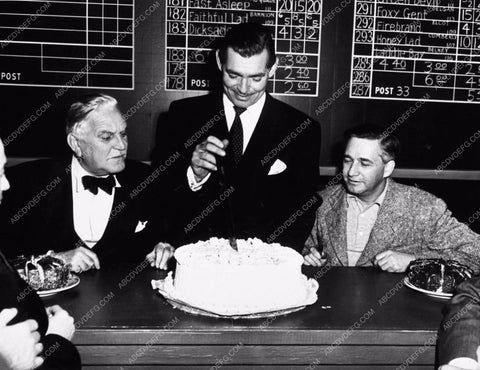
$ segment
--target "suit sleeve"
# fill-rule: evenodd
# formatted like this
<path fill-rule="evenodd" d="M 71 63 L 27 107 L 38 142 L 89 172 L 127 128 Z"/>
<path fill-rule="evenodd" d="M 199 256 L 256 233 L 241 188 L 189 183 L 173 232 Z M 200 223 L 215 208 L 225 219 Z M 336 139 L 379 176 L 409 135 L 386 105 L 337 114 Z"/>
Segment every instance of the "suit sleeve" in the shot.
<path fill-rule="evenodd" d="M 304 255 L 309 253 L 308 250 L 313 249 L 317 249 L 321 253 L 323 249 L 322 240 L 323 240 L 322 235 L 322 230 L 320 226 L 320 207 L 316 213 L 315 221 L 308 237 L 305 243 L 304 247 Z"/>
<path fill-rule="evenodd" d="M 280 189 L 271 189 L 277 192 L 277 209 L 272 213 L 274 226 L 273 237 L 276 233 L 281 232 L 276 240 L 282 244 L 288 246 L 301 250 L 314 224 L 316 209 L 321 205 L 321 198 L 317 195 L 317 190 L 319 175 L 319 167 L 320 145 L 321 137 L 320 126 L 317 122 L 308 118 L 304 122 L 311 122 L 306 130 L 303 131 L 298 139 L 295 138 L 290 145 L 294 145 L 294 156 L 293 169 L 288 186 Z"/>
<path fill-rule="evenodd" d="M 161 115 L 158 123 L 155 148 L 152 154 L 152 168 L 161 172 L 161 180 L 156 182 L 152 196 L 152 202 L 162 213 L 168 217 L 168 242 L 175 244 L 182 244 L 186 241 L 184 227 L 188 222 L 192 213 L 191 207 L 201 195 L 192 191 L 189 186 L 187 178 L 187 170 L 190 164 L 192 152 L 197 144 L 201 142 L 201 138 L 189 126 L 190 119 L 188 118 L 191 113 L 190 109 L 186 109 L 182 102 L 175 101 L 169 106 L 169 111 Z M 162 225 L 166 220 L 161 220 Z"/>
<path fill-rule="evenodd" d="M 474 278 L 459 285 L 457 289 L 457 293 L 453 298 L 448 308 L 439 332 L 438 351 L 438 355 L 440 364 L 446 364 L 453 359 L 461 357 L 468 357 L 477 360 L 476 350 L 480 345 L 480 278 Z"/>
<path fill-rule="evenodd" d="M 453 259 L 470 267 L 476 272 L 480 271 L 480 236 L 474 232 L 467 226 L 456 219 L 447 208 L 445 202 L 438 198 L 434 198 L 432 208 L 430 215 L 430 227 L 426 230 L 425 241 L 425 245 L 419 246 L 413 251 L 416 258 L 436 258 Z"/>

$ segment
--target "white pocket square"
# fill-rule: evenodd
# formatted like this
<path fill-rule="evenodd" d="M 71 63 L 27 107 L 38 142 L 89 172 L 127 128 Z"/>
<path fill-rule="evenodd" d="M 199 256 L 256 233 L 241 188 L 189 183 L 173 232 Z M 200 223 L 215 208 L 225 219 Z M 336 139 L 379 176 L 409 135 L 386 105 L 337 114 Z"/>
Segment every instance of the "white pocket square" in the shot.
<path fill-rule="evenodd" d="M 143 230 L 146 226 L 148 222 L 148 220 L 144 221 L 139 221 L 135 229 L 135 233 L 137 233 Z"/>
<path fill-rule="evenodd" d="M 268 174 L 269 175 L 275 175 L 280 173 L 284 171 L 287 167 L 287 165 L 282 161 L 278 159 L 276 159 L 276 160 L 270 168 Z"/>

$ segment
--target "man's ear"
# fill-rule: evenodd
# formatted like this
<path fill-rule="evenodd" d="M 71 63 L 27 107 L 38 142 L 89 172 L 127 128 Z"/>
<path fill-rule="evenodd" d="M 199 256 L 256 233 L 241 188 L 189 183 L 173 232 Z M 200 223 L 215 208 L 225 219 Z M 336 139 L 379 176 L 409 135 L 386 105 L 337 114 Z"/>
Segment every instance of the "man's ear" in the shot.
<path fill-rule="evenodd" d="M 270 69 L 269 72 L 269 78 L 272 78 L 278 66 L 278 64 L 279 60 L 277 56 L 274 64 Z"/>
<path fill-rule="evenodd" d="M 393 160 L 389 160 L 391 161 L 387 162 L 384 168 L 384 172 L 383 177 L 386 178 L 390 177 L 392 174 L 395 168 L 395 161 Z"/>
<path fill-rule="evenodd" d="M 215 54 L 216 56 L 216 60 L 218 69 L 221 71 L 222 71 L 222 64 L 220 60 L 219 54 L 219 50 L 217 49 Z"/>
<path fill-rule="evenodd" d="M 71 133 L 70 132 L 67 136 L 67 142 L 69 146 L 74 153 L 77 158 L 81 158 L 82 156 L 82 152 L 81 148 L 79 144 L 78 138 L 76 137 Z"/>

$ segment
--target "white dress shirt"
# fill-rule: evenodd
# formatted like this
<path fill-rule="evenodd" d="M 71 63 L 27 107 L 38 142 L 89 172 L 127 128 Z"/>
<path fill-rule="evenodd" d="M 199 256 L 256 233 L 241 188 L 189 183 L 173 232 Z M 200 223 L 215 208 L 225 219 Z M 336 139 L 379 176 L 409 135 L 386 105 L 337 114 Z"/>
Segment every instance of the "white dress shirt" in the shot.
<path fill-rule="evenodd" d="M 73 157 L 71 166 L 72 186 L 73 208 L 74 229 L 82 241 L 91 249 L 101 238 L 107 226 L 113 204 L 115 192 L 115 188 L 113 188 L 112 194 L 108 194 L 103 190 L 99 188 L 96 195 L 84 188 L 82 181 L 82 177 L 88 175 L 93 176 L 81 166 L 76 157 Z M 116 187 L 121 186 L 114 175 Z"/>
<path fill-rule="evenodd" d="M 266 98 L 266 94 L 263 94 L 257 102 L 250 106 L 240 115 L 243 131 L 243 153 L 244 153 L 249 143 L 257 124 L 265 103 Z M 228 130 L 232 127 L 235 116 L 234 104 L 229 100 L 227 96 L 223 93 L 223 101 L 224 109 Z M 196 191 L 200 190 L 203 184 L 210 178 L 210 173 L 198 183 L 196 180 L 192 169 L 190 165 L 187 171 L 187 177 L 189 185 L 192 191 Z"/>
<path fill-rule="evenodd" d="M 388 179 L 387 184 L 381 194 L 373 203 L 367 204 L 363 202 L 355 196 L 347 193 L 347 244 L 348 266 L 355 266 L 367 244 L 372 230 L 377 218 L 379 210 L 384 200 L 388 186 Z"/>

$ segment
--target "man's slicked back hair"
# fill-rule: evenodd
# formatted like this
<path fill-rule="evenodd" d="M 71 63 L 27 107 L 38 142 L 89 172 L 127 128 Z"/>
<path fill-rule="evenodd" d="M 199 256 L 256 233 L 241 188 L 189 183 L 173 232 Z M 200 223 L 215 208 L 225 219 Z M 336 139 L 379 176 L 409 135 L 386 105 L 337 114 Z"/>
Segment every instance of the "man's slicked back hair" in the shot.
<path fill-rule="evenodd" d="M 230 28 L 221 44 L 219 48 L 219 57 L 222 64 L 226 64 L 227 52 L 227 48 L 232 48 L 237 53 L 246 58 L 262 53 L 263 50 L 267 50 L 269 57 L 267 63 L 267 68 L 271 68 L 274 64 L 276 60 L 274 42 L 268 28 L 258 23 L 248 22 L 250 23 L 241 23 Z"/>

